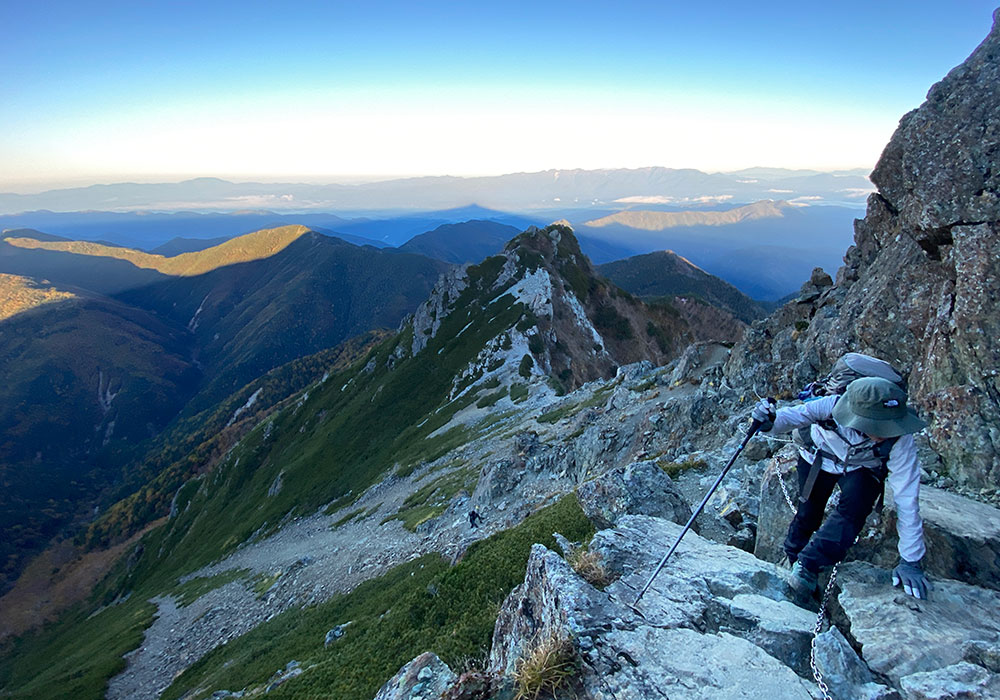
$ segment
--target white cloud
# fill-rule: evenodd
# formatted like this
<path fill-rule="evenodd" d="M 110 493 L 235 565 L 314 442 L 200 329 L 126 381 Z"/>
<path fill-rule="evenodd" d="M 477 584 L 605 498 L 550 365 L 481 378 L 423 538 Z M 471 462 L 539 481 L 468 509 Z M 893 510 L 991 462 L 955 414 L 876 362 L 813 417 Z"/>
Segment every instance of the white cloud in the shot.
<path fill-rule="evenodd" d="M 649 196 L 636 195 L 621 198 L 614 200 L 614 203 L 632 204 L 701 204 L 722 203 L 733 199 L 733 195 L 707 195 L 696 197 Z"/>
<path fill-rule="evenodd" d="M 801 196 L 799 197 L 788 200 L 787 203 L 792 206 L 805 207 L 820 201 L 824 201 L 824 198 L 820 196 Z"/>
<path fill-rule="evenodd" d="M 856 199 L 866 198 L 870 194 L 877 190 L 873 187 L 869 188 L 849 188 L 838 190 L 839 193 L 843 193 L 847 198 Z"/>

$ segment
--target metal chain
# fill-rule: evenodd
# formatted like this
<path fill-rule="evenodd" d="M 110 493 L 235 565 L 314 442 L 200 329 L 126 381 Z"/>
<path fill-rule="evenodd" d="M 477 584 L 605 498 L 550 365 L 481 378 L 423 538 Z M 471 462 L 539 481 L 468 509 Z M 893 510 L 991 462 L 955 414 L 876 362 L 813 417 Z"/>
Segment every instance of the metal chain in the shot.
<path fill-rule="evenodd" d="M 797 512 L 796 508 L 781 474 L 780 474 L 776 465 L 772 465 L 769 469 L 766 477 L 766 481 L 772 475 L 776 476 L 786 502 L 793 513 L 793 514 Z"/>
<path fill-rule="evenodd" d="M 816 646 L 818 637 L 823 631 L 829 600 L 835 586 L 839 564 L 832 568 L 829 580 L 824 590 L 810 643 L 810 655 L 809 662 L 813 677 L 822 694 L 823 700 L 834 700 L 830 694 L 829 688 L 825 682 L 816 660 Z M 797 512 L 796 508 L 783 478 L 776 465 L 771 467 L 765 479 L 769 479 L 771 474 L 776 476 L 785 500 L 793 514 Z"/>
<path fill-rule="evenodd" d="M 810 644 L 810 667 L 814 678 L 825 700 L 833 700 L 816 660 L 816 646 L 818 637 L 823 631 L 828 603 L 835 585 L 839 564 L 832 568 L 829 580 L 825 588 L 817 616 L 812 638 Z"/>

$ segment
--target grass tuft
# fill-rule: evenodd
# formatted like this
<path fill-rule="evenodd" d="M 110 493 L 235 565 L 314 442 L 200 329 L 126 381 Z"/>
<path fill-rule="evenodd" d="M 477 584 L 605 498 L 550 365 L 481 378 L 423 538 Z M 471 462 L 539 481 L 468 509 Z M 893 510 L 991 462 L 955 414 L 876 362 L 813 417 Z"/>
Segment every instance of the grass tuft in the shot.
<path fill-rule="evenodd" d="M 537 700 L 541 698 L 553 698 L 559 691 L 569 687 L 577 670 L 577 658 L 572 642 L 564 632 L 554 630 L 550 635 L 540 640 L 529 653 L 518 662 L 514 675 L 516 691 L 515 700 Z"/>
<path fill-rule="evenodd" d="M 567 556 L 567 561 L 576 573 L 593 586 L 602 590 L 614 580 L 607 570 L 599 554 L 584 547 L 577 547 Z"/>
<path fill-rule="evenodd" d="M 677 478 L 682 473 L 689 470 L 700 470 L 707 467 L 707 463 L 703 460 L 690 459 L 682 462 L 670 462 L 663 460 L 658 460 L 657 465 L 673 479 Z"/>

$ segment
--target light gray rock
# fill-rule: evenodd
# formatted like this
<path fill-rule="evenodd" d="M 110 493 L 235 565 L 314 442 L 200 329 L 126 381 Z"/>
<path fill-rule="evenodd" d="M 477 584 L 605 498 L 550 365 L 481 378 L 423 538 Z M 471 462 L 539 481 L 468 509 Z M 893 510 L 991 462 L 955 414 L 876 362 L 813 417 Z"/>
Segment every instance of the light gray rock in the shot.
<path fill-rule="evenodd" d="M 853 638 L 861 647 L 863 660 L 872 671 L 897 685 L 903 677 L 916 673 L 934 671 L 964 660 L 964 644 L 971 640 L 1000 640 L 1000 593 L 952 581 L 935 581 L 929 600 L 918 600 L 891 586 L 890 572 L 862 562 L 851 562 L 842 565 L 839 580 L 841 590 L 838 601 Z"/>
<path fill-rule="evenodd" d="M 623 603 L 636 592 L 628 584 L 601 593 L 578 577 L 559 556 L 536 544 L 530 556 L 525 581 L 505 600 L 495 629 L 489 669 L 509 675 L 534 642 L 554 633 L 571 637 L 581 658 L 579 681 L 584 697 L 617 700 L 663 697 L 680 700 L 687 698 L 757 697 L 810 698 L 809 683 L 756 644 L 724 631 L 691 629 L 702 625 L 709 607 L 717 610 L 707 618 L 729 616 L 728 606 L 714 602 L 709 582 L 689 580 L 682 591 L 670 585 L 668 600 L 660 587 L 650 591 L 649 605 L 644 598 L 641 616 Z M 722 591 L 738 589 L 753 590 L 753 572 L 747 571 L 745 583 L 736 583 L 741 575 L 731 571 L 711 580 Z M 655 529 L 657 523 L 673 525 L 662 520 L 629 515 L 633 527 Z M 746 611 L 777 603 L 742 600 L 736 606 L 749 621 Z M 701 541 L 721 555 L 729 548 Z M 753 557 L 738 551 L 739 559 L 749 564 Z M 669 613 L 675 598 L 681 611 Z"/>
<path fill-rule="evenodd" d="M 933 577 L 957 580 L 978 586 L 1000 589 L 1000 509 L 939 489 L 921 485 L 920 510 L 923 521 L 927 553 L 922 563 L 925 570 Z M 895 512 L 891 490 L 887 489 L 885 510 L 881 522 L 852 549 L 851 555 L 890 569 L 898 562 Z"/>
<path fill-rule="evenodd" d="M 410 354 L 417 355 L 436 334 L 444 317 L 448 314 L 452 306 L 462 292 L 468 285 L 468 265 L 462 265 L 448 270 L 442 274 L 432 290 L 429 297 L 416 311 L 413 316 L 413 340 Z"/>
<path fill-rule="evenodd" d="M 683 523 L 691 516 L 691 508 L 680 494 L 668 475 L 652 461 L 637 462 L 610 470 L 598 477 L 579 485 L 577 492 L 581 507 L 590 519 L 600 528 L 610 527 L 622 516 L 628 514 L 652 515 Z"/>
<path fill-rule="evenodd" d="M 594 651 L 585 656 L 584 677 L 589 696 L 597 700 L 645 700 L 653 698 L 668 698 L 672 700 L 715 700 L 729 698 L 801 700 L 811 699 L 810 684 L 752 643 L 726 633 L 702 634 L 690 629 L 662 629 L 647 626 L 634 630 L 613 630 Z"/>
<path fill-rule="evenodd" d="M 795 467 L 797 456 L 793 450 L 784 450 L 770 460 L 765 476 L 761 481 L 757 527 L 754 555 L 766 561 L 779 562 L 784 556 L 783 543 L 793 515 L 781 487 L 782 480 L 794 505 L 797 494 L 797 477 Z"/>
<path fill-rule="evenodd" d="M 905 700 L 952 700 L 960 698 L 964 700 L 994 700 L 1000 696 L 1000 676 L 973 664 L 962 662 L 935 671 L 915 673 L 903 678 L 901 684 Z"/>
<path fill-rule="evenodd" d="M 395 676 L 385 683 L 376 695 L 374 700 L 415 700 L 420 697 L 429 700 L 439 698 L 458 678 L 446 664 L 430 651 L 417 657 L 402 667 Z"/>
<path fill-rule="evenodd" d="M 833 698 L 853 698 L 873 700 L 877 698 L 884 700 L 898 700 L 900 694 L 895 690 L 875 682 L 872 674 L 847 641 L 838 628 L 833 626 L 816 637 L 815 651 L 816 663 Z"/>
<path fill-rule="evenodd" d="M 324 640 L 324 647 L 328 647 L 332 643 L 344 636 L 348 627 L 353 623 L 351 621 L 337 626 L 328 631 Z"/>
<path fill-rule="evenodd" d="M 802 677 L 812 677 L 809 662 L 811 641 L 816 619 L 815 614 L 785 601 L 777 601 L 755 594 L 737 594 L 728 604 L 728 608 L 717 620 L 718 628 L 745 638 L 785 664 Z M 724 600 L 720 601 L 725 606 Z"/>

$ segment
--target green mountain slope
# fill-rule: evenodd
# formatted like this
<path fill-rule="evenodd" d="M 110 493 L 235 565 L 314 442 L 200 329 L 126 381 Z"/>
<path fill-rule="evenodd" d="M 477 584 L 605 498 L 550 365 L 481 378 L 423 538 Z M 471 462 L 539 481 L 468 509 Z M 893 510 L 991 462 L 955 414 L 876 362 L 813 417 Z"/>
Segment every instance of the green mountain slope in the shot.
<path fill-rule="evenodd" d="M 598 271 L 623 289 L 647 300 L 694 296 L 714 306 L 727 310 L 741 320 L 747 323 L 765 316 L 767 311 L 760 303 L 750 298 L 725 281 L 706 272 L 672 251 L 660 251 L 608 263 L 598 266 Z"/>
<path fill-rule="evenodd" d="M 211 408 L 195 415 L 177 420 L 156 437 L 133 447 L 118 445 L 107 462 L 124 465 L 113 504 L 88 526 L 85 538 L 88 547 L 103 546 L 126 539 L 156 519 L 169 514 L 171 502 L 179 487 L 188 479 L 211 470 L 242 437 L 261 420 L 309 385 L 336 371 L 343 370 L 388 336 L 390 332 L 376 330 L 351 339 L 336 346 L 293 361 L 272 370 Z"/>
<path fill-rule="evenodd" d="M 193 331 L 200 361 L 209 381 L 187 413 L 202 411 L 273 368 L 375 328 L 393 328 L 424 299 L 447 264 L 420 256 L 354 245 L 307 230 L 270 257 L 224 266 L 199 275 L 179 277 L 122 293 L 117 297 L 128 303 L 152 311 Z M 168 260 L 209 253 L 213 249 L 180 256 Z"/>
<path fill-rule="evenodd" d="M 98 467 L 95 457 L 110 443 L 141 441 L 164 427 L 196 389 L 199 373 L 189 360 L 190 337 L 144 312 L 110 300 L 90 297 L 47 304 L 0 322 L 0 429 L 0 527 L 6 535 L 0 542 L 0 591 L 17 575 L 26 558 L 43 547 L 48 537 L 73 516 L 84 501 L 95 497 L 112 476 Z"/>

